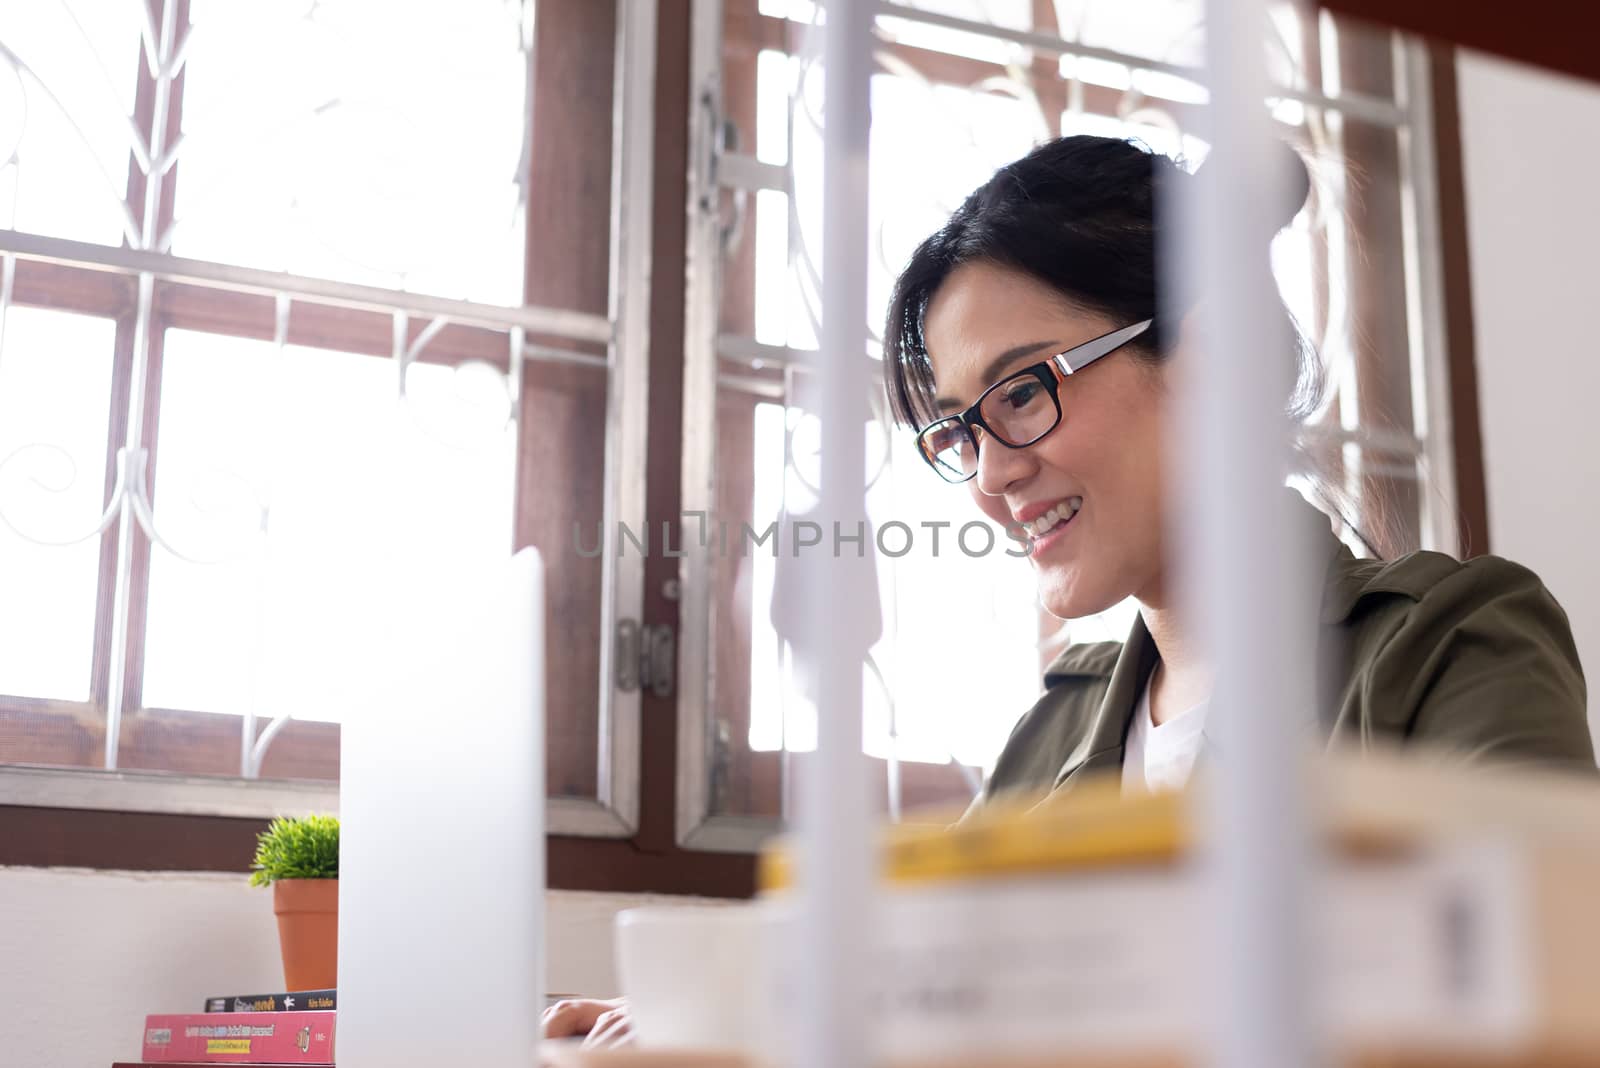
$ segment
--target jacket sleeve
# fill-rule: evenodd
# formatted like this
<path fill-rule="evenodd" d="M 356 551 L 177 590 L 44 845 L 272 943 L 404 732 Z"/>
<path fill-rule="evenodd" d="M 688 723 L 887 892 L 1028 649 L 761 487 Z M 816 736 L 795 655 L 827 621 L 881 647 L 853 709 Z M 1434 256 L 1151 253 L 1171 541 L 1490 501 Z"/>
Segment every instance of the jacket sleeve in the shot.
<path fill-rule="evenodd" d="M 1534 572 L 1497 557 L 1482 557 L 1468 562 L 1429 590 L 1382 654 L 1391 660 L 1389 678 L 1409 677 L 1406 706 L 1414 710 L 1406 733 L 1413 742 L 1471 759 L 1570 767 L 1594 772 L 1596 762 L 1587 718 L 1585 680 L 1566 615 Z"/>

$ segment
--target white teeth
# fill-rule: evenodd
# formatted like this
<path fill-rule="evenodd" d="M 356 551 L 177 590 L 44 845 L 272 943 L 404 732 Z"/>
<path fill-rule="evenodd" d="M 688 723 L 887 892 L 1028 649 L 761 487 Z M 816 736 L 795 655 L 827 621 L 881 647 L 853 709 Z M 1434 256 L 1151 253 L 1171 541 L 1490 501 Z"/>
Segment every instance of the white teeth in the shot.
<path fill-rule="evenodd" d="M 1083 498 L 1075 496 L 1058 503 L 1055 507 L 1026 526 L 1030 534 L 1035 538 L 1043 536 L 1064 520 L 1075 514 L 1081 507 Z"/>

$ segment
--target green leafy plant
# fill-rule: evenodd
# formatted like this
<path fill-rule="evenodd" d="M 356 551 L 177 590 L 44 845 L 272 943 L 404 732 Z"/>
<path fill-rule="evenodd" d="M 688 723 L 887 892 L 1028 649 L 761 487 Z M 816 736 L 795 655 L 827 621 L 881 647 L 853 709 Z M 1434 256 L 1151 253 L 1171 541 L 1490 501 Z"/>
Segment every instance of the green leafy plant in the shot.
<path fill-rule="evenodd" d="M 295 879 L 337 879 L 339 864 L 339 819 L 325 814 L 274 819 L 266 831 L 259 834 L 250 882 L 251 886 L 266 886 L 278 880 Z"/>

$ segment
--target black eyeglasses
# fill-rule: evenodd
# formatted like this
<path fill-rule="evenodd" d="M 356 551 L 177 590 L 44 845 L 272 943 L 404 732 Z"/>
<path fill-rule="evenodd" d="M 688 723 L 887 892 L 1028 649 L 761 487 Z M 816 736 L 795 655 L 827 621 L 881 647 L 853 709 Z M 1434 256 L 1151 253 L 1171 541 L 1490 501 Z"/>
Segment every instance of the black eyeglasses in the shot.
<path fill-rule="evenodd" d="M 916 441 L 923 457 L 943 479 L 955 484 L 967 481 L 976 475 L 978 458 L 977 427 L 1006 447 L 1017 449 L 1028 447 L 1049 434 L 1061 421 L 1062 413 L 1058 389 L 1061 381 L 1147 332 L 1155 320 L 1149 319 L 1100 336 L 1012 374 L 987 388 L 967 410 L 936 420 L 920 430 Z"/>

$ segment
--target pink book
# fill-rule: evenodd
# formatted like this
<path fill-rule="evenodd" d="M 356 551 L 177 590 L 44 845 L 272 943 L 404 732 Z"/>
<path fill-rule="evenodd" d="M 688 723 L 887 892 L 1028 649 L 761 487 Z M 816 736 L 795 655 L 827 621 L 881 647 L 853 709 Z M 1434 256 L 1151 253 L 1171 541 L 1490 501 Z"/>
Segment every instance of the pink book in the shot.
<path fill-rule="evenodd" d="M 335 1011 L 285 1011 L 281 1012 L 254 1012 L 163 1014 L 147 1015 L 142 1052 L 144 1062 L 189 1062 L 220 1063 L 243 1062 L 283 1064 L 326 1065 L 334 1064 Z"/>

